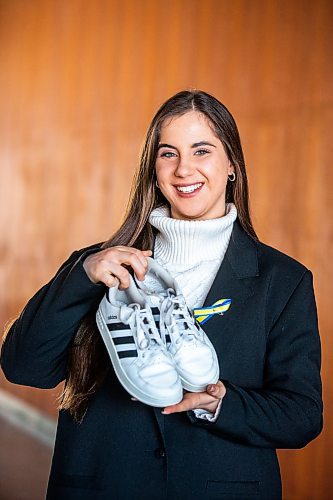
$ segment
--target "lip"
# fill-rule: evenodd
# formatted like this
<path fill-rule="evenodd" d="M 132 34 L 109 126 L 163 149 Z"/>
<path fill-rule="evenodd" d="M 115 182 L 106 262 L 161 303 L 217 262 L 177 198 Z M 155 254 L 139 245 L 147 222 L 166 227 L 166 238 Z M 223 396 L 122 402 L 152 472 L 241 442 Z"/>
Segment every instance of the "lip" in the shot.
<path fill-rule="evenodd" d="M 181 183 L 174 185 L 174 188 L 178 196 L 179 196 L 182 198 L 190 198 L 194 197 L 200 192 L 204 185 L 204 183 L 199 181 L 200 182 L 182 183 Z M 201 184 L 201 186 L 192 192 L 187 193 L 179 191 L 177 188 L 178 187 L 186 187 L 195 185 L 197 184 Z"/>

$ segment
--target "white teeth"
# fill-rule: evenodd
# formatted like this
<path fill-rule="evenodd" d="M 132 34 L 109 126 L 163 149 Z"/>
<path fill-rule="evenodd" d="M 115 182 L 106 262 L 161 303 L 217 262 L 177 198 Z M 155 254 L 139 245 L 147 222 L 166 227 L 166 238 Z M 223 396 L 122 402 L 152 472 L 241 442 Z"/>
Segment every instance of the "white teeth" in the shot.
<path fill-rule="evenodd" d="M 178 186 L 176 187 L 178 191 L 186 193 L 190 193 L 195 191 L 196 189 L 200 188 L 203 184 L 204 183 L 199 183 L 197 184 L 196 184 L 188 186 Z"/>

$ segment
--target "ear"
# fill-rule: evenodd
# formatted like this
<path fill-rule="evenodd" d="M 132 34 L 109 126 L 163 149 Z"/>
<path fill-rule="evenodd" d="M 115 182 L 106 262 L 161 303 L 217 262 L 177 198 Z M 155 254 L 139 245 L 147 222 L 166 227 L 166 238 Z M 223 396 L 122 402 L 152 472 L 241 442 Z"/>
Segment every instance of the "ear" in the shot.
<path fill-rule="evenodd" d="M 229 160 L 228 171 L 228 175 L 232 175 L 230 174 L 235 173 L 235 169 L 234 167 L 230 162 Z"/>

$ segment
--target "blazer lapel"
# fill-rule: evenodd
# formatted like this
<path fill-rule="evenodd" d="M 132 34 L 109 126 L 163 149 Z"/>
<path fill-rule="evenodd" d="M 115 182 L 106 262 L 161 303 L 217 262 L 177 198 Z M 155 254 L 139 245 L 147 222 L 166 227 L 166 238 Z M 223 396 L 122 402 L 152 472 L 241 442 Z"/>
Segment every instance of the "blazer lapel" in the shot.
<path fill-rule="evenodd" d="M 243 307 L 249 297 L 253 295 L 255 278 L 259 276 L 257 250 L 256 244 L 251 237 L 247 235 L 240 225 L 238 221 L 235 221 L 227 251 L 211 287 L 205 300 L 203 307 L 210 306 L 220 299 L 231 299 L 231 304 L 229 309 L 222 315 L 217 315 L 208 320 L 202 327 L 209 336 L 213 338 L 216 334 L 216 328 L 226 330 L 229 326 L 231 327 L 236 314 L 239 319 L 237 312 Z"/>

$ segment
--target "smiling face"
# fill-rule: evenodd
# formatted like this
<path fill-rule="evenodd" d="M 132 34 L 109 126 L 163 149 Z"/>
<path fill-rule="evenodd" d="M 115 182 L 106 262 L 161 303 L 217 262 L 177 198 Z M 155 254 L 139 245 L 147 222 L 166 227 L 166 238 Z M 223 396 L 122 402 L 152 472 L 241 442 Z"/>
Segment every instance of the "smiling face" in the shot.
<path fill-rule="evenodd" d="M 165 122 L 161 129 L 159 147 L 156 162 L 156 175 L 161 192 L 168 201 L 171 208 L 171 217 L 176 219 L 199 220 L 218 218 L 225 214 L 225 196 L 228 177 L 234 170 L 225 152 L 223 145 L 215 133 L 206 116 L 196 111 L 190 111 L 181 116 L 177 116 Z"/>

